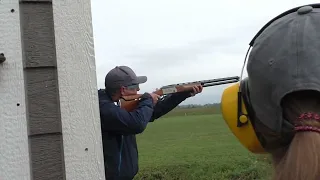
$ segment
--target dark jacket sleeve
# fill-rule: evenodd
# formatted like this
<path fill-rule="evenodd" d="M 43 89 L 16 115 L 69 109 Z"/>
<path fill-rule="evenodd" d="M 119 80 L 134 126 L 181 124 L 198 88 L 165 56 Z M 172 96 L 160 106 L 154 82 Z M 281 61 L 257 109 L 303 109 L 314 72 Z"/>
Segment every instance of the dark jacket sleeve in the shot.
<path fill-rule="evenodd" d="M 144 94 L 137 108 L 133 112 L 129 112 L 117 106 L 113 102 L 107 101 L 100 101 L 100 115 L 101 119 L 102 131 L 113 132 L 111 133 L 128 134 L 137 134 L 142 133 L 145 129 L 153 113 L 153 106 L 152 97 L 148 94 Z"/>
<path fill-rule="evenodd" d="M 182 92 L 180 93 L 175 93 L 167 95 L 163 100 L 159 101 L 158 102 L 154 107 L 154 109 L 152 117 L 149 122 L 153 122 L 156 118 L 157 119 L 166 114 L 172 110 L 187 98 L 190 97 L 190 92 Z"/>

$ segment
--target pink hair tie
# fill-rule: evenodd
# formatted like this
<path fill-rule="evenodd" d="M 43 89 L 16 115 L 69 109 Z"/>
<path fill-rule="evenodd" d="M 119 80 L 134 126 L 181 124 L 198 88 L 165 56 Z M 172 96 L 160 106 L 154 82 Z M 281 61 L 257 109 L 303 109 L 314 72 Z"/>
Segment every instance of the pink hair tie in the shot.
<path fill-rule="evenodd" d="M 303 131 L 310 131 L 319 132 L 320 134 L 320 128 L 315 127 L 308 125 L 301 125 L 297 122 L 300 122 L 304 121 L 313 120 L 320 121 L 320 115 L 316 113 L 311 112 L 308 112 L 304 113 L 300 114 L 300 115 L 295 123 L 295 130 L 296 132 Z"/>
<path fill-rule="evenodd" d="M 320 115 L 318 113 L 308 112 L 309 113 L 304 113 L 300 114 L 300 116 L 298 118 L 299 121 L 310 119 L 315 120 L 320 120 Z"/>
<path fill-rule="evenodd" d="M 295 131 L 299 132 L 300 131 L 312 131 L 320 133 L 320 129 L 316 127 L 308 126 L 297 126 L 296 128 L 295 126 Z"/>

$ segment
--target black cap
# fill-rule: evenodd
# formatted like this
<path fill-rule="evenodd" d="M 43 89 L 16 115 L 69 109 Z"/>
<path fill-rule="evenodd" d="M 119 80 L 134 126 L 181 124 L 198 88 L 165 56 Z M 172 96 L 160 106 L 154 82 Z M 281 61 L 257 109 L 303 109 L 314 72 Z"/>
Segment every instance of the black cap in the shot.
<path fill-rule="evenodd" d="M 296 11 L 276 20 L 275 22 L 271 23 L 255 41 L 248 59 L 247 69 L 248 73 L 249 81 L 250 101 L 255 111 L 255 115 L 264 125 L 273 130 L 279 132 L 282 127 L 284 119 L 282 113 L 281 102 L 284 97 L 291 92 L 303 90 L 311 90 L 320 91 L 320 66 L 319 55 L 320 43 L 319 39 L 320 25 L 320 8 L 314 8 L 310 6 L 303 6 Z"/>
<path fill-rule="evenodd" d="M 127 86 L 141 84 L 146 82 L 147 81 L 147 77 L 145 76 L 137 76 L 135 73 L 130 67 L 126 66 L 116 66 L 116 67 L 109 71 L 105 78 L 105 87 L 108 88 L 119 88 L 122 86 Z"/>

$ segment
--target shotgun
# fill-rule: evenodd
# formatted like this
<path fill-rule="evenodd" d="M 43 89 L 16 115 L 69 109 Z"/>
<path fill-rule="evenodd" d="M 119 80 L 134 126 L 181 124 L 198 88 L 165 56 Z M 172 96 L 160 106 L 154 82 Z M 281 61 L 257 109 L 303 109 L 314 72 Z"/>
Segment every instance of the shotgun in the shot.
<path fill-rule="evenodd" d="M 162 97 L 169 94 L 183 92 L 188 91 L 192 91 L 193 86 L 198 85 L 202 85 L 202 87 L 206 87 L 215 86 L 223 84 L 233 83 L 239 81 L 239 76 L 234 76 L 230 77 L 222 78 L 206 80 L 190 82 L 174 84 L 164 86 L 157 90 L 152 93 L 154 93 Z M 123 96 L 120 100 L 121 108 L 128 110 L 126 111 L 131 111 L 135 109 L 137 106 L 142 95 L 143 94 L 136 94 L 138 95 Z"/>

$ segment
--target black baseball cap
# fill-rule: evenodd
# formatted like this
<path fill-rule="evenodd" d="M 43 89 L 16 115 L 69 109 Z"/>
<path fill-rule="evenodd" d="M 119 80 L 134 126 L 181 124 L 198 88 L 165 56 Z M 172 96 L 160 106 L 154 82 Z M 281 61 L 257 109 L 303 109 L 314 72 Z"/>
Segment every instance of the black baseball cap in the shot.
<path fill-rule="evenodd" d="M 145 76 L 137 76 L 133 70 L 130 67 L 126 66 L 116 66 L 116 67 L 109 71 L 105 78 L 105 87 L 108 88 L 119 88 L 122 86 L 128 87 L 129 86 L 138 85 L 146 82 L 147 81 L 147 77 Z"/>
<path fill-rule="evenodd" d="M 320 92 L 320 13 L 320 8 L 309 6 L 304 6 L 295 11 L 273 22 L 256 40 L 255 44 L 252 49 L 248 61 L 247 68 L 249 79 L 250 98 L 257 117 L 262 123 L 271 129 L 279 132 L 282 127 L 283 119 L 281 104 L 282 99 L 288 94 L 295 91 L 304 90 L 314 90 Z"/>

